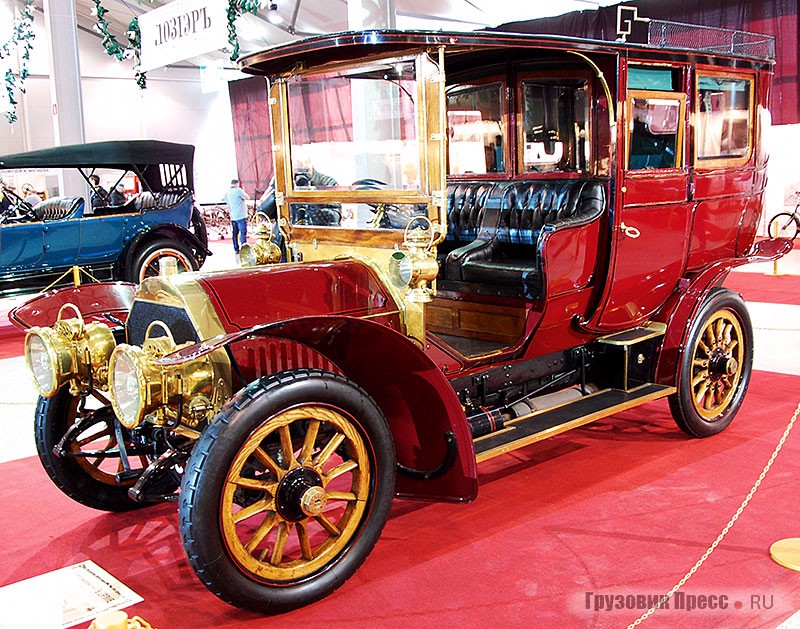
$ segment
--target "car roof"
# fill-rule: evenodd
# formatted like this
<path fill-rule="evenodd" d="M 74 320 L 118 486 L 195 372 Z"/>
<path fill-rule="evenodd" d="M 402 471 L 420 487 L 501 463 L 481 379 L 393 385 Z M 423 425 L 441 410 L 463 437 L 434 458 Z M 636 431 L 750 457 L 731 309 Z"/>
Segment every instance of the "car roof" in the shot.
<path fill-rule="evenodd" d="M 171 164 L 185 166 L 188 185 L 193 189 L 193 161 L 195 148 L 191 145 L 155 140 L 116 140 L 61 146 L 8 155 L 0 157 L 0 169 L 35 168 L 110 168 L 122 170 L 131 170 L 141 177 L 155 180 L 156 176 L 148 177 L 148 166 Z M 156 181 L 150 182 L 157 188 Z"/>
<path fill-rule="evenodd" d="M 707 47 L 697 44 L 693 47 L 659 46 L 618 41 L 597 40 L 560 35 L 515 33 L 496 31 L 458 32 L 436 31 L 403 31 L 380 29 L 363 31 L 352 31 L 315 36 L 276 46 L 244 56 L 240 60 L 241 71 L 252 74 L 276 77 L 303 68 L 312 68 L 334 62 L 346 62 L 363 59 L 372 55 L 401 54 L 424 47 L 445 47 L 448 52 L 466 56 L 473 55 L 479 57 L 488 50 L 507 50 L 540 48 L 565 49 L 622 54 L 633 51 L 661 54 L 668 59 L 676 54 L 750 59 L 771 64 L 774 57 L 774 41 L 771 37 L 759 35 L 761 45 L 745 46 L 723 49 L 716 45 Z"/>

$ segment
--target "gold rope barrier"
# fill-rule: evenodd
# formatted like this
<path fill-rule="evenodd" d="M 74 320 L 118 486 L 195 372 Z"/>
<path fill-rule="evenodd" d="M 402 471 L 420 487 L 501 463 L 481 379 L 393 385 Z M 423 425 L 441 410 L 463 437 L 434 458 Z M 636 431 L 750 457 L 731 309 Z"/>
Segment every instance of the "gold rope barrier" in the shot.
<path fill-rule="evenodd" d="M 627 629 L 635 628 L 660 608 L 694 575 L 725 537 L 751 500 L 770 469 L 800 414 L 800 402 L 773 452 L 758 478 L 737 510 L 714 541 L 695 564 L 673 588 L 654 605 L 629 625 Z"/>

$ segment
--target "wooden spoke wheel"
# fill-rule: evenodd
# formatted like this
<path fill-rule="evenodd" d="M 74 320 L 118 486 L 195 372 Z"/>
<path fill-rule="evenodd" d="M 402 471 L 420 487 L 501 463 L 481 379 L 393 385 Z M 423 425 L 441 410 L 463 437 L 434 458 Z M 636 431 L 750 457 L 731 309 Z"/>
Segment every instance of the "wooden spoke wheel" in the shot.
<path fill-rule="evenodd" d="M 72 396 L 66 384 L 51 398 L 39 398 L 35 418 L 35 433 L 37 452 L 44 469 L 56 486 L 73 500 L 93 508 L 109 511 L 126 511 L 149 505 L 131 500 L 128 496 L 128 489 L 136 480 L 117 481 L 117 474 L 124 469 L 115 427 L 116 419 L 109 403 L 99 393 L 85 398 Z M 132 468 L 146 468 L 151 459 L 140 451 L 140 444 L 134 443 L 128 431 L 121 430 Z"/>
<path fill-rule="evenodd" d="M 246 387 L 227 404 L 199 439 L 188 462 L 181 492 L 181 531 L 188 558 L 199 577 L 213 593 L 231 604 L 273 614 L 304 605 L 329 594 L 343 583 L 366 558 L 380 535 L 393 498 L 396 461 L 391 436 L 384 416 L 371 398 L 353 382 L 332 373 L 305 368 L 264 378 Z"/>
<path fill-rule="evenodd" d="M 691 327 L 682 359 L 678 392 L 670 398 L 670 406 L 673 416 L 681 429 L 691 435 L 701 437 L 717 433 L 727 427 L 740 406 L 749 381 L 752 365 L 752 327 L 746 307 L 738 295 L 729 290 L 721 289 L 711 294 L 701 308 Z"/>
<path fill-rule="evenodd" d="M 351 542 L 363 517 L 369 495 L 370 463 L 364 440 L 350 419 L 337 410 L 315 405 L 309 405 L 283 412 L 267 420 L 252 433 L 242 446 L 228 472 L 223 491 L 221 512 L 224 541 L 235 561 L 247 572 L 273 582 L 288 582 L 313 573 L 338 554 Z"/>

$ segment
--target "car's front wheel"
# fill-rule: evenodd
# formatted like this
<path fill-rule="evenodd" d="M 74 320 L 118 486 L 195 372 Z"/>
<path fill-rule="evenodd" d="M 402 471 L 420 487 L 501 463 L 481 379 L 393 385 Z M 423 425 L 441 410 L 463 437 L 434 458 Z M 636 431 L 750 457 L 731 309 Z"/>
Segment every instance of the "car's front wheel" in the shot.
<path fill-rule="evenodd" d="M 126 511 L 148 505 L 135 502 L 128 497 L 128 490 L 135 480 L 118 480 L 118 474 L 123 468 L 118 439 L 118 435 L 123 435 L 126 447 L 133 450 L 137 447 L 126 430 L 119 431 L 115 430 L 116 419 L 110 404 L 99 396 L 76 397 L 70 394 L 69 387 L 65 385 L 51 398 L 39 397 L 35 417 L 35 439 L 39 458 L 46 472 L 56 486 L 73 500 L 96 509 L 108 511 Z M 144 466 L 148 463 L 146 457 L 135 456 L 135 462 Z"/>
<path fill-rule="evenodd" d="M 132 263 L 126 274 L 128 281 L 139 283 L 147 277 L 159 275 L 159 266 L 161 258 L 172 258 L 176 260 L 179 272 L 194 271 L 200 268 L 191 248 L 179 240 L 159 239 L 146 244 L 135 253 Z"/>
<path fill-rule="evenodd" d="M 231 604 L 265 613 L 278 613 L 307 604 L 330 594 L 354 573 L 375 545 L 386 520 L 393 496 L 396 464 L 393 445 L 386 420 L 374 401 L 354 383 L 333 373 L 302 369 L 263 378 L 246 387 L 226 406 L 199 439 L 188 462 L 180 496 L 180 527 L 187 555 L 200 580 L 216 595 Z"/>
<path fill-rule="evenodd" d="M 752 326 L 747 308 L 739 295 L 727 289 L 721 289 L 711 294 L 703 304 L 691 326 L 681 361 L 678 391 L 668 399 L 673 417 L 680 428 L 688 434 L 697 437 L 704 437 L 719 433 L 729 425 L 741 405 L 751 374 L 753 355 L 753 335 Z"/>

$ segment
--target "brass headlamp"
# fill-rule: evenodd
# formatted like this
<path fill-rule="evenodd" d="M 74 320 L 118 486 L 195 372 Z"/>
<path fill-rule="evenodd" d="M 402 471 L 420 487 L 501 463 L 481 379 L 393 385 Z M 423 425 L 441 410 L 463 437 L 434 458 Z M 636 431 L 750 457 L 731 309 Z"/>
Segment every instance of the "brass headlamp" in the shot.
<path fill-rule="evenodd" d="M 407 251 L 397 251 L 392 254 L 389 265 L 389 275 L 394 285 L 400 288 L 409 288 L 407 300 L 416 303 L 423 303 L 430 302 L 433 297 L 429 282 L 435 279 L 438 273 L 438 263 L 431 249 L 434 239 L 434 228 L 428 217 L 420 216 L 411 220 L 405 228 L 403 245 Z M 423 220 L 428 223 L 426 228 L 419 225 L 411 230 L 412 224 Z"/>
<path fill-rule="evenodd" d="M 240 250 L 240 258 L 242 265 L 247 267 L 280 262 L 282 255 L 280 249 L 272 240 L 274 232 L 272 221 L 262 212 L 258 212 L 255 216 L 258 221 L 255 232 L 255 242 L 253 245 L 247 244 L 243 244 Z"/>
<path fill-rule="evenodd" d="M 33 327 L 27 332 L 24 351 L 27 365 L 33 376 L 35 387 L 42 397 L 52 397 L 68 381 L 71 395 L 77 395 L 92 388 L 106 390 L 108 382 L 108 370 L 109 358 L 117 343 L 108 325 L 97 322 L 85 324 L 79 309 L 73 304 L 67 302 L 59 310 L 56 321 L 52 327 Z M 61 318 L 68 308 L 76 315 L 71 318 Z"/>
<path fill-rule="evenodd" d="M 160 321 L 154 321 L 148 327 L 141 347 L 121 343 L 113 353 L 110 361 L 109 390 L 113 408 L 120 422 L 128 428 L 136 428 L 145 420 L 158 425 L 172 425 L 180 422 L 193 428 L 213 415 L 215 398 L 227 397 L 226 391 L 216 391 L 213 358 L 207 355 L 170 367 L 157 364 L 159 359 L 179 348 L 166 324 Z M 164 336 L 151 337 L 151 333 L 156 327 L 164 331 Z"/>

